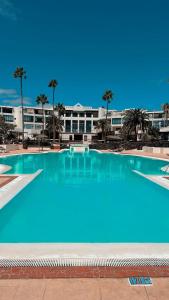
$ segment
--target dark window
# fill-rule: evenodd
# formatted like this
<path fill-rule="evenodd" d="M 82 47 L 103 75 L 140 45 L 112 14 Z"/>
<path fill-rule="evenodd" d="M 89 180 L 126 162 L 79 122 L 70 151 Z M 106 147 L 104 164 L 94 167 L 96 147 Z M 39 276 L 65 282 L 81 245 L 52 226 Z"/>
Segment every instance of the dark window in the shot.
<path fill-rule="evenodd" d="M 92 114 L 93 112 L 93 116 L 94 118 L 98 118 L 98 111 L 93 111 Z"/>
<path fill-rule="evenodd" d="M 113 126 L 115 124 L 116 125 L 117 124 L 121 124 L 121 118 L 113 118 L 112 121 Z"/>
<path fill-rule="evenodd" d="M 3 107 L 2 110 L 3 113 L 7 113 L 11 114 L 13 111 L 13 109 L 8 107 Z"/>
<path fill-rule="evenodd" d="M 72 131 L 74 132 L 78 132 L 78 121 L 73 120 L 72 127 Z"/>
<path fill-rule="evenodd" d="M 65 117 L 71 117 L 71 111 L 66 111 L 65 115 L 67 116 Z"/>
<path fill-rule="evenodd" d="M 84 113 L 79 113 L 79 117 L 84 117 Z"/>
<path fill-rule="evenodd" d="M 78 117 L 78 113 L 77 112 L 73 112 L 73 117 Z"/>
<path fill-rule="evenodd" d="M 14 121 L 14 117 L 10 115 L 3 115 L 5 122 L 13 122 Z"/>
<path fill-rule="evenodd" d="M 84 141 L 87 141 L 87 135 L 84 135 Z"/>
<path fill-rule="evenodd" d="M 86 121 L 86 132 L 89 133 L 91 132 L 91 121 Z"/>
<path fill-rule="evenodd" d="M 66 120 L 66 126 L 65 130 L 66 132 L 70 132 L 71 130 L 71 121 L 70 120 Z"/>
<path fill-rule="evenodd" d="M 155 119 L 159 119 L 164 117 L 165 116 L 161 113 L 154 113 L 153 116 Z"/>
<path fill-rule="evenodd" d="M 40 109 L 35 109 L 35 114 L 42 115 L 42 110 Z"/>
<path fill-rule="evenodd" d="M 84 132 L 84 121 L 80 121 L 79 124 L 79 132 L 82 133 Z"/>
<path fill-rule="evenodd" d="M 153 127 L 158 128 L 160 128 L 164 126 L 164 121 L 153 121 L 152 123 Z"/>
<path fill-rule="evenodd" d="M 43 123 L 43 117 L 41 117 L 35 116 L 35 122 L 38 123 Z"/>
<path fill-rule="evenodd" d="M 28 115 L 24 115 L 24 122 L 33 122 L 34 120 L 33 116 Z"/>
<path fill-rule="evenodd" d="M 40 130 L 42 129 L 42 125 L 35 125 L 35 129 Z"/>
<path fill-rule="evenodd" d="M 90 112 L 86 112 L 86 117 L 91 117 L 92 113 Z"/>
<path fill-rule="evenodd" d="M 45 115 L 52 115 L 53 111 L 47 110 L 45 110 Z"/>
<path fill-rule="evenodd" d="M 33 129 L 34 127 L 34 125 L 32 124 L 24 124 L 24 128 L 27 129 Z"/>

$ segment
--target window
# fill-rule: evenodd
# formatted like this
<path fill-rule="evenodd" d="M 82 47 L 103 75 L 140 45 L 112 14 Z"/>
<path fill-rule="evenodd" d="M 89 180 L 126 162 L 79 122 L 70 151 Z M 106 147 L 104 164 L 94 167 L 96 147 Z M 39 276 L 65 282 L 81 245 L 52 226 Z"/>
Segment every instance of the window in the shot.
<path fill-rule="evenodd" d="M 5 122 L 13 122 L 14 121 L 14 117 L 10 115 L 3 115 Z"/>
<path fill-rule="evenodd" d="M 24 124 L 24 128 L 27 129 L 33 129 L 34 127 L 34 125 L 32 124 Z"/>
<path fill-rule="evenodd" d="M 91 117 L 92 116 L 91 112 L 86 112 L 86 117 Z"/>
<path fill-rule="evenodd" d="M 3 113 L 7 113 L 12 114 L 13 110 L 12 108 L 7 107 L 3 107 L 2 110 Z"/>
<path fill-rule="evenodd" d="M 66 126 L 65 131 L 67 132 L 71 132 L 71 121 L 70 120 L 66 120 Z"/>
<path fill-rule="evenodd" d="M 169 126 L 169 120 L 163 120 L 161 121 L 152 121 L 152 126 L 159 129 L 159 128 Z"/>
<path fill-rule="evenodd" d="M 123 123 L 122 122 L 121 118 L 112 118 L 112 124 L 114 125 L 119 124 Z"/>
<path fill-rule="evenodd" d="M 152 124 L 152 126 L 159 129 L 159 128 L 163 127 L 163 123 L 165 122 L 162 121 L 153 121 Z"/>
<path fill-rule="evenodd" d="M 53 111 L 49 110 L 45 110 L 45 115 L 49 115 L 48 116 L 52 115 Z"/>
<path fill-rule="evenodd" d="M 24 112 L 28 114 L 34 114 L 34 109 L 30 108 L 26 108 L 25 110 L 24 108 Z"/>
<path fill-rule="evenodd" d="M 84 113 L 79 113 L 79 117 L 84 117 Z"/>
<path fill-rule="evenodd" d="M 93 116 L 94 118 L 98 118 L 98 111 L 93 111 Z"/>
<path fill-rule="evenodd" d="M 71 117 L 71 111 L 66 111 L 65 116 L 67 117 Z"/>
<path fill-rule="evenodd" d="M 74 132 L 78 132 L 78 121 L 73 120 L 72 127 L 72 131 Z"/>
<path fill-rule="evenodd" d="M 84 121 L 80 121 L 79 124 L 79 132 L 82 133 L 84 132 Z"/>
<path fill-rule="evenodd" d="M 87 141 L 87 135 L 84 135 L 84 141 Z"/>
<path fill-rule="evenodd" d="M 40 130 L 42 129 L 42 125 L 35 125 L 35 129 Z"/>
<path fill-rule="evenodd" d="M 163 118 L 165 116 L 161 113 L 154 113 L 153 116 L 153 118 L 158 119 Z"/>
<path fill-rule="evenodd" d="M 43 117 L 35 116 L 35 122 L 38 123 L 43 123 Z"/>
<path fill-rule="evenodd" d="M 40 115 L 42 115 L 42 109 L 35 109 L 35 114 Z"/>
<path fill-rule="evenodd" d="M 91 131 L 91 121 L 86 121 L 86 132 L 90 133 Z"/>
<path fill-rule="evenodd" d="M 24 122 L 33 122 L 34 121 L 34 117 L 29 115 L 24 115 Z"/>
<path fill-rule="evenodd" d="M 78 117 L 78 113 L 77 112 L 73 112 L 73 117 Z"/>

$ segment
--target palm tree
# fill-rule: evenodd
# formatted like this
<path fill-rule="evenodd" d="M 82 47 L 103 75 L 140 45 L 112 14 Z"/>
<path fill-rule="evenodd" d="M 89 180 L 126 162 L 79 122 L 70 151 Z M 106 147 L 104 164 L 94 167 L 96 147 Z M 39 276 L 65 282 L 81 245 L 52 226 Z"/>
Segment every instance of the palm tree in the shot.
<path fill-rule="evenodd" d="M 48 87 L 52 88 L 53 90 L 53 97 L 52 101 L 53 111 L 53 143 L 55 143 L 55 111 L 54 113 L 55 107 L 54 108 L 55 102 L 55 91 L 56 87 L 58 84 L 58 82 L 54 79 L 55 80 L 51 80 L 49 83 Z"/>
<path fill-rule="evenodd" d="M 108 111 L 108 107 L 109 105 L 113 99 L 114 95 L 111 90 L 107 90 L 104 94 L 102 98 L 105 102 L 106 100 L 106 119 L 107 121 Z"/>
<path fill-rule="evenodd" d="M 126 129 L 130 132 L 134 131 L 135 135 L 135 139 L 137 140 L 137 131 L 138 125 L 143 132 L 144 132 L 148 125 L 148 116 L 146 112 L 141 109 L 130 109 L 125 112 L 123 120 L 123 124 L 124 128 L 128 128 Z"/>
<path fill-rule="evenodd" d="M 22 118 L 22 145 L 24 142 L 24 110 L 23 103 L 24 105 L 23 100 L 23 79 L 26 79 L 26 72 L 23 67 L 17 67 L 13 74 L 14 78 L 19 78 L 20 80 L 20 94 L 21 102 Z"/>
<path fill-rule="evenodd" d="M 63 104 L 62 103 L 58 103 L 55 108 L 55 109 L 58 113 L 58 118 L 60 123 L 61 121 L 61 117 L 64 113 L 65 112 L 65 108 Z M 61 131 L 59 127 L 59 143 L 60 145 L 61 137 L 60 134 L 61 136 Z"/>
<path fill-rule="evenodd" d="M 107 126 L 108 128 L 107 124 L 108 112 L 109 105 L 113 99 L 114 95 L 111 90 L 107 90 L 107 92 L 106 90 L 102 98 L 106 103 L 106 120 L 105 118 L 106 122 L 105 134 L 105 138 L 106 140 Z"/>
<path fill-rule="evenodd" d="M 48 99 L 46 95 L 44 94 L 39 94 L 41 95 L 37 96 L 36 101 L 39 106 L 40 103 L 42 107 L 43 123 L 42 138 L 42 149 L 43 151 L 43 147 L 44 133 L 45 120 L 44 111 L 44 105 L 48 103 Z"/>
<path fill-rule="evenodd" d="M 164 112 L 164 125 L 166 128 L 167 124 L 167 120 L 169 117 L 169 103 L 166 103 L 162 105 L 162 108 Z"/>
<path fill-rule="evenodd" d="M 0 142 L 5 143 L 7 141 L 8 143 L 11 138 L 10 137 L 14 138 L 12 137 L 14 137 L 16 133 L 14 133 L 15 125 L 6 123 L 4 118 L 1 114 L 0 119 Z"/>
<path fill-rule="evenodd" d="M 57 116 L 54 115 L 54 129 L 55 133 L 57 132 L 61 132 L 63 129 L 62 123 Z M 51 117 L 52 116 L 48 117 L 46 124 L 46 129 L 48 132 L 49 138 L 51 135 L 52 132 L 53 134 L 53 116 Z"/>
<path fill-rule="evenodd" d="M 105 133 L 107 125 L 106 127 L 107 123 L 108 122 L 104 119 L 101 119 L 99 120 L 98 120 L 96 125 L 95 128 L 96 129 L 101 130 L 102 140 L 105 136 Z"/>

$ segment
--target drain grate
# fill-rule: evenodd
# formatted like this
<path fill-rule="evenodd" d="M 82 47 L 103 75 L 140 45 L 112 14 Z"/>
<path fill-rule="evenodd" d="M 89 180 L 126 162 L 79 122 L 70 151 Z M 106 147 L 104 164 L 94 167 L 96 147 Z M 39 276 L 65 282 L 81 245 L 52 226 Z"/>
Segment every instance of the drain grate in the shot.
<path fill-rule="evenodd" d="M 129 284 L 133 286 L 137 286 L 140 285 L 138 286 L 142 285 L 143 286 L 152 285 L 152 279 L 149 277 L 129 277 Z"/>

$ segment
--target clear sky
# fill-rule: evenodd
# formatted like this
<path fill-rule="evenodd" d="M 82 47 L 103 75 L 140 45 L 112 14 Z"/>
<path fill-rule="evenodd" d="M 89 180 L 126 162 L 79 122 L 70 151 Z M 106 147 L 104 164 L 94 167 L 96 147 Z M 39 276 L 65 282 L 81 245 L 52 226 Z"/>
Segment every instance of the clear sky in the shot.
<path fill-rule="evenodd" d="M 18 104 L 19 82 L 12 78 L 12 74 L 17 66 L 23 66 L 27 72 L 27 78 L 24 83 L 24 89 L 25 103 L 34 105 L 37 94 L 46 93 L 51 101 L 51 91 L 48 87 L 49 79 L 57 79 L 58 84 L 56 95 L 56 101 L 62 102 L 66 105 L 78 102 L 85 105 L 98 106 L 104 105 L 102 95 L 106 89 L 110 89 L 116 94 L 111 107 L 117 109 L 136 107 L 160 109 L 162 103 L 169 101 L 169 85 L 166 81 L 169 77 L 169 0 L 164 0 L 60 0 L 0 0 L 0 104 Z"/>

